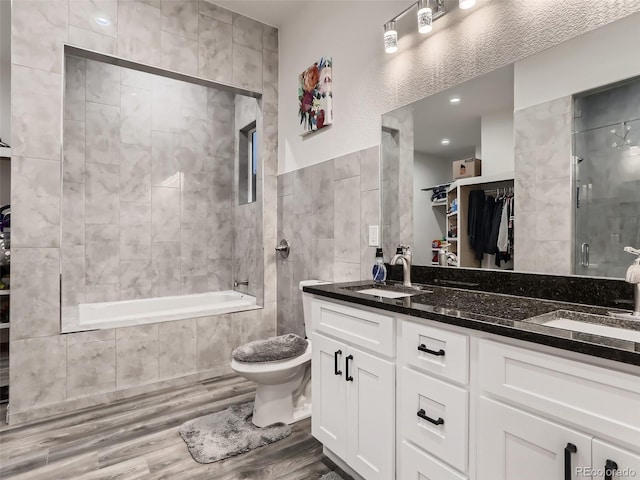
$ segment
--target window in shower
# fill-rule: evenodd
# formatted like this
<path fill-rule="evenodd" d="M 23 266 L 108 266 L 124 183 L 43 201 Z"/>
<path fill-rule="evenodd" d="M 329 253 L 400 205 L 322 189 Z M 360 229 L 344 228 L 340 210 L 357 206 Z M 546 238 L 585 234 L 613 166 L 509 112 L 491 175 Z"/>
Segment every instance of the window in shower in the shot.
<path fill-rule="evenodd" d="M 258 162 L 258 139 L 256 125 L 255 121 L 240 130 L 239 139 L 239 153 L 238 184 L 239 188 L 238 193 L 239 197 L 237 202 L 241 205 L 249 203 L 253 203 L 256 199 L 256 185 Z"/>
<path fill-rule="evenodd" d="M 628 81 L 576 96 L 574 103 L 574 123 L 573 146 L 574 155 L 575 260 L 574 273 L 582 275 L 622 278 L 634 258 L 622 250 L 627 244 L 636 247 L 640 246 L 640 77 Z"/>

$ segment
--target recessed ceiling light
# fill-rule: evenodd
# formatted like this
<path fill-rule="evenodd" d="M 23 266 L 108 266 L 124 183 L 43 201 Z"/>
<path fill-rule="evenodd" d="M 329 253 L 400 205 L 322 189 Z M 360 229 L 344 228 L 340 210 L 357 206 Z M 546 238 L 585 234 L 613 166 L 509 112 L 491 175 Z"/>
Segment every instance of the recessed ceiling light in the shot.
<path fill-rule="evenodd" d="M 450 140 L 447 138 L 445 138 L 441 140 L 441 144 L 444 145 L 448 145 L 450 144 Z"/>
<path fill-rule="evenodd" d="M 460 103 L 461 100 L 460 97 L 456 96 L 452 97 L 449 100 L 451 104 L 456 104 Z"/>
<path fill-rule="evenodd" d="M 97 24 L 103 26 L 107 26 L 111 24 L 110 20 L 108 18 L 102 17 L 95 17 L 95 19 L 94 19 Z"/>

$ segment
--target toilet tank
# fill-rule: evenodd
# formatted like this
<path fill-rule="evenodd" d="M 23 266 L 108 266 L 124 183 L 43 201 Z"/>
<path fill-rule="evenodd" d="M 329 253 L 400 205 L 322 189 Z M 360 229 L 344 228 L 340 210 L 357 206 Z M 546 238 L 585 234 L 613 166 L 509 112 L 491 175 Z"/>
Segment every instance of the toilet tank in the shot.
<path fill-rule="evenodd" d="M 303 319 L 305 328 L 305 336 L 308 337 L 311 332 L 311 301 L 312 295 L 303 292 L 303 287 L 308 286 L 329 284 L 333 282 L 317 280 L 304 280 L 299 282 L 299 287 L 302 297 L 304 317 Z"/>

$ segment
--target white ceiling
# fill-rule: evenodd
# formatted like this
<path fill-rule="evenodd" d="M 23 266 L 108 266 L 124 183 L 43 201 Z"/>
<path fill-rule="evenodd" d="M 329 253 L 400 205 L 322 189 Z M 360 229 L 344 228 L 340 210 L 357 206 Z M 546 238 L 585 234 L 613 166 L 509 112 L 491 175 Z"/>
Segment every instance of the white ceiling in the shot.
<path fill-rule="evenodd" d="M 275 27 L 280 28 L 290 18 L 296 14 L 307 4 L 314 0 L 207 0 L 222 7 Z"/>
<path fill-rule="evenodd" d="M 513 66 L 509 65 L 414 103 L 414 149 L 419 152 L 445 159 L 454 160 L 474 156 L 476 145 L 480 145 L 481 132 L 480 125 L 481 116 L 491 113 L 509 110 L 513 111 Z M 461 98 L 461 102 L 455 105 L 448 102 L 453 95 Z M 441 145 L 442 138 L 449 138 L 451 143 L 447 146 Z"/>

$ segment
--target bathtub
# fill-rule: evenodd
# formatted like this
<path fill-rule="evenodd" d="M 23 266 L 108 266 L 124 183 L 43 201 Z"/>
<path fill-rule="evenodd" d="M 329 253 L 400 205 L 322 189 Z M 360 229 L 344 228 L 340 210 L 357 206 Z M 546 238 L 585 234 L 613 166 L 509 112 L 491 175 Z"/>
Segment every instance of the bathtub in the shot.
<path fill-rule="evenodd" d="M 186 295 L 110 302 L 83 304 L 78 305 L 74 321 L 69 326 L 75 331 L 112 328 L 162 322 L 183 319 L 215 315 L 261 308 L 257 305 L 255 297 L 235 291 L 230 290 L 225 291 Z"/>

